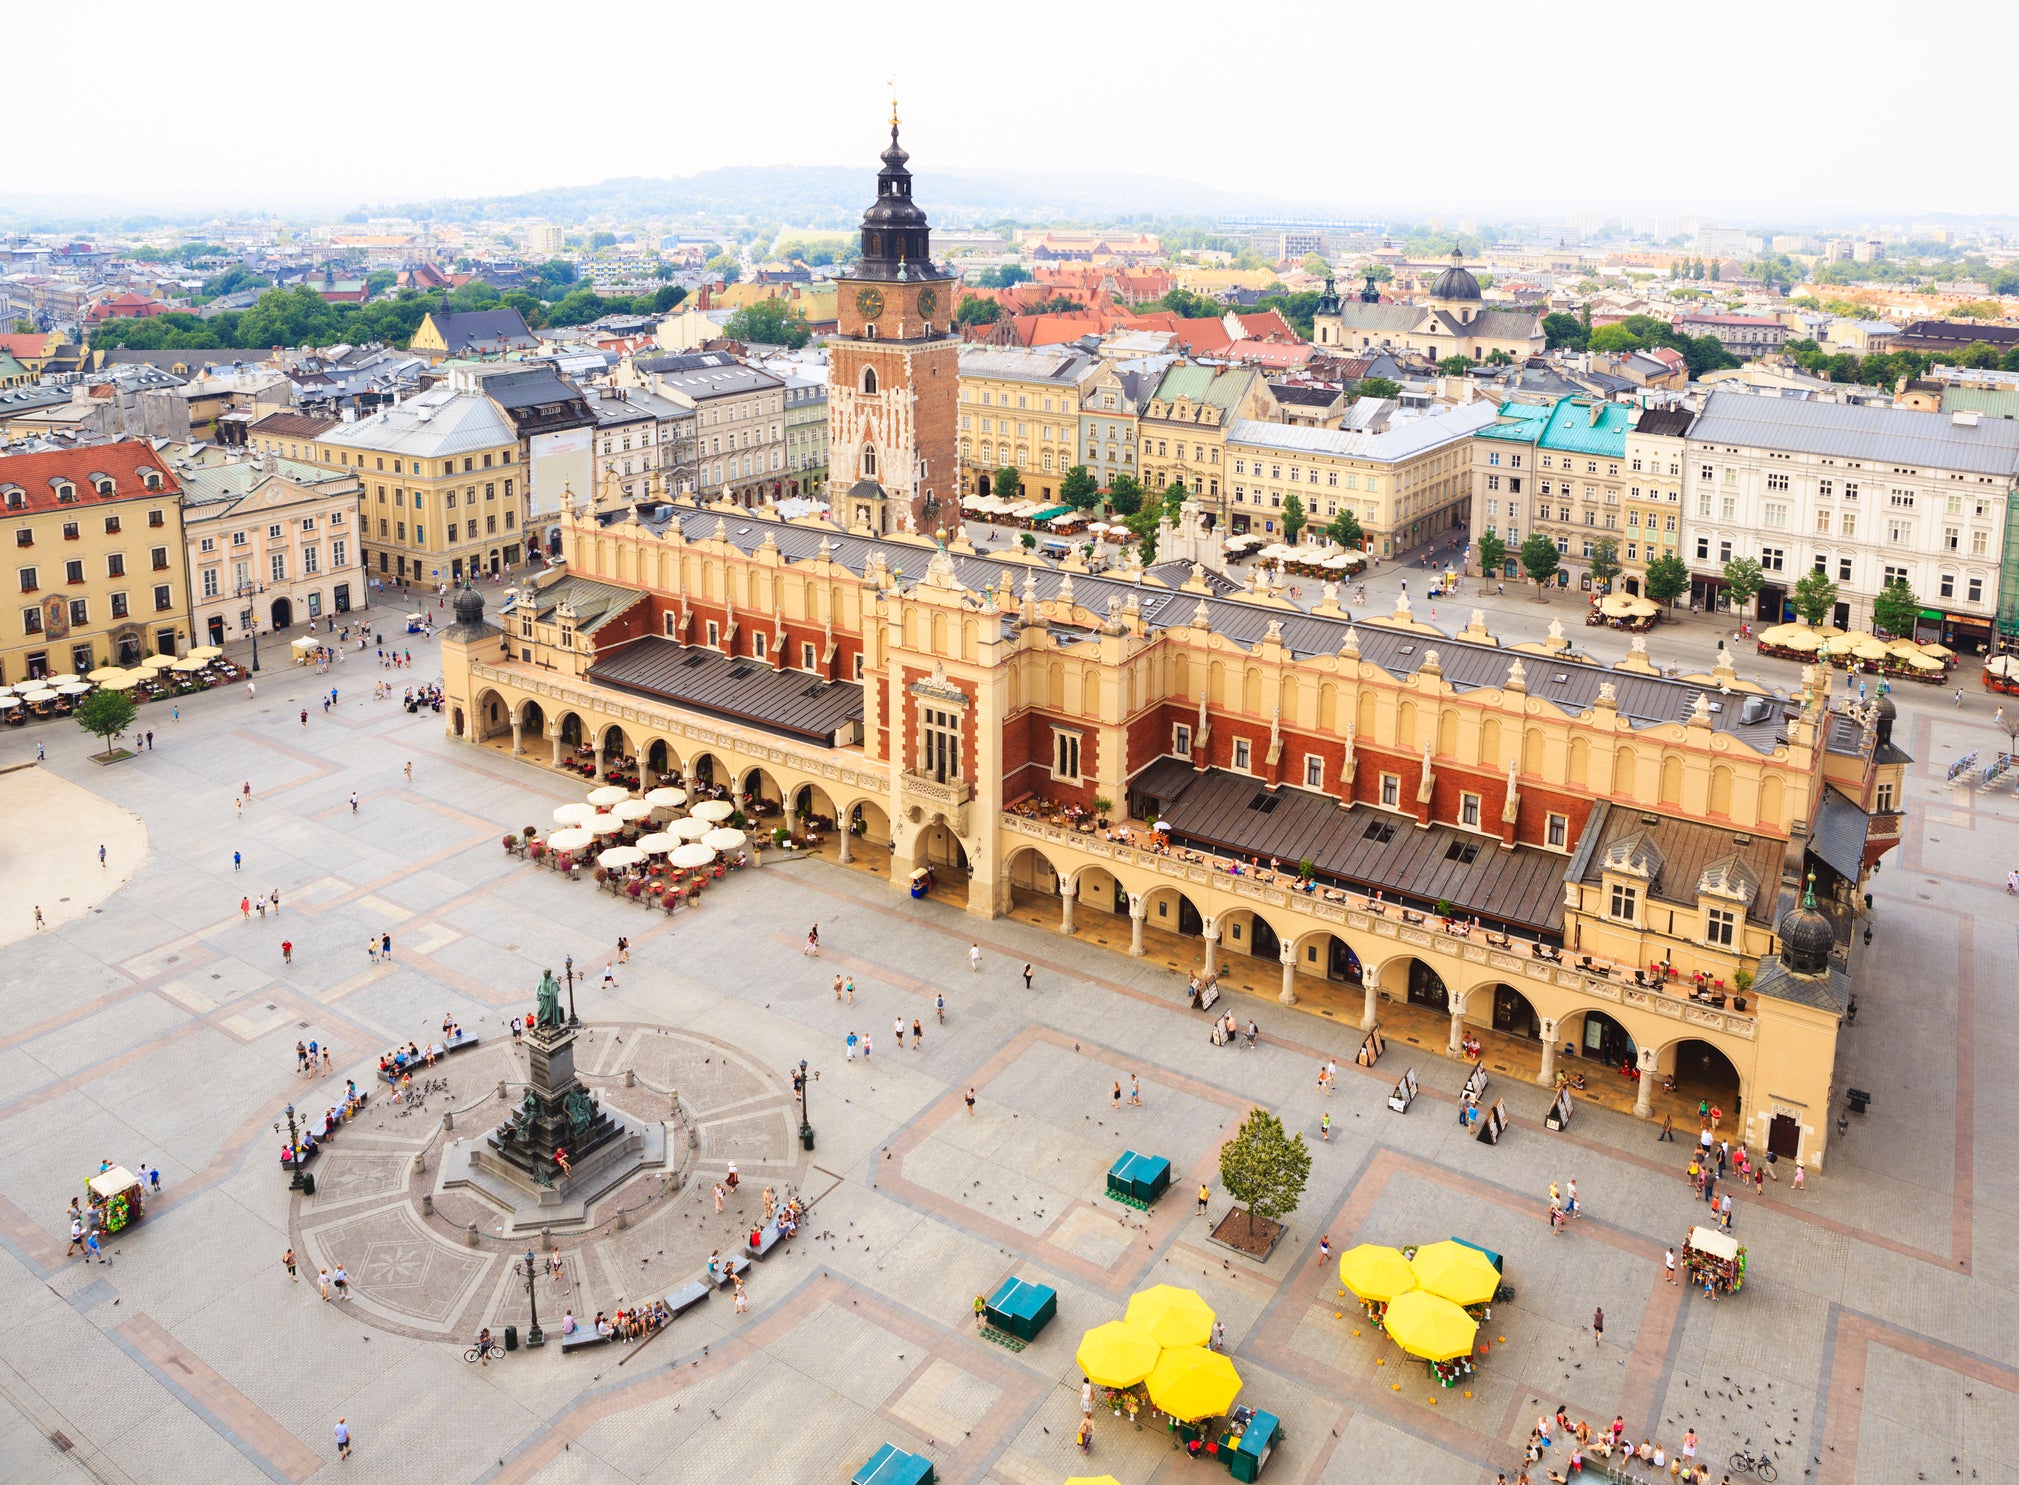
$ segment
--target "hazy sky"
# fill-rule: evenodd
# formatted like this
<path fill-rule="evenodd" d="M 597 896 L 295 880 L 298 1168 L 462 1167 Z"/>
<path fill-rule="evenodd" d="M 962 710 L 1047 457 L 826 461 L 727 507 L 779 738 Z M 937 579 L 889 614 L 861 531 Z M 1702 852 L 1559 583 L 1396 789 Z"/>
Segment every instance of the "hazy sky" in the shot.
<path fill-rule="evenodd" d="M 0 196 L 74 194 L 189 203 L 334 196 L 348 204 L 496 192 L 759 163 L 874 165 L 893 73 L 923 201 L 934 168 L 1094 169 L 1184 177 L 1216 188 L 1360 211 L 1406 209 L 1462 215 L 1655 210 L 1684 216 L 1844 214 L 1871 219 L 2019 210 L 1998 115 L 2019 41 L 2019 3 L 1951 3 L 1914 12 L 1876 3 L 1474 4 L 1459 0 L 1423 5 L 1107 3 L 1028 9 L 998 4 L 683 5 L 610 0 L 594 6 L 389 4 L 164 7 L 113 0 L 90 7 L 26 6 L 7 23 L 16 74 L 71 77 L 73 101 L 31 128 L 52 146 L 10 150 Z"/>

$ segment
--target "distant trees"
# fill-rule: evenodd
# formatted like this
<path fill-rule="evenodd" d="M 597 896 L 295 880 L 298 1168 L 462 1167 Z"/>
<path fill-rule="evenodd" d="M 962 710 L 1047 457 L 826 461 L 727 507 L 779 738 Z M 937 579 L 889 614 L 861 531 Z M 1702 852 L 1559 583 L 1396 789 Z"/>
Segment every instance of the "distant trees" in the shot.
<path fill-rule="evenodd" d="M 1390 399 L 1399 398 L 1402 392 L 1400 384 L 1389 378 L 1376 376 L 1366 378 L 1355 384 L 1352 390 L 1352 400 L 1370 397 L 1381 399 Z"/>
<path fill-rule="evenodd" d="M 1581 350 L 1585 348 L 1589 332 L 1578 317 L 1564 312 L 1556 312 L 1545 316 L 1541 322 L 1546 339 L 1546 347 L 1552 350 L 1562 348 Z"/>
<path fill-rule="evenodd" d="M 1304 505 L 1298 496 L 1293 493 L 1286 497 L 1281 514 L 1284 538 L 1287 543 L 1295 544 L 1299 535 L 1307 523 L 1307 517 Z"/>
<path fill-rule="evenodd" d="M 979 287 L 1000 289 L 1011 287 L 1018 283 L 1033 280 L 1031 271 L 1015 263 L 986 269 L 978 275 L 975 281 Z"/>
<path fill-rule="evenodd" d="M 1098 483 L 1084 465 L 1074 465 L 1066 471 L 1059 487 L 1059 499 L 1076 510 L 1090 509 L 1099 499 Z"/>
<path fill-rule="evenodd" d="M 738 308 L 724 325 L 724 333 L 728 338 L 749 343 L 780 345 L 796 350 L 804 346 L 812 336 L 805 314 L 787 300 L 767 299 Z"/>
<path fill-rule="evenodd" d="M 1874 598 L 1873 613 L 1874 628 L 1894 637 L 1911 637 L 1921 606 L 1920 600 L 1904 579 L 1896 578 L 1887 583 Z"/>
<path fill-rule="evenodd" d="M 1001 306 L 997 301 L 972 294 L 966 294 L 961 299 L 955 314 L 956 323 L 963 325 L 983 325 L 997 323 L 1002 315 Z"/>
<path fill-rule="evenodd" d="M 1828 579 L 1826 573 L 1812 569 L 1797 581 L 1790 593 L 1790 601 L 1799 616 L 1812 627 L 1820 625 L 1832 614 L 1838 595 L 1838 585 Z"/>
<path fill-rule="evenodd" d="M 1601 585 L 1609 591 L 1613 582 L 1620 576 L 1622 570 L 1618 557 L 1618 542 L 1611 538 L 1602 538 L 1594 543 L 1593 551 L 1588 563 L 1591 578 L 1595 584 Z"/>
<path fill-rule="evenodd" d="M 1519 560 L 1528 580 L 1536 584 L 1538 591 L 1538 601 L 1542 601 L 1546 586 L 1555 576 L 1560 566 L 1560 556 L 1553 540 L 1540 534 L 1535 534 L 1526 539 L 1519 550 Z"/>
<path fill-rule="evenodd" d="M 1365 534 L 1355 513 L 1349 509 L 1343 509 L 1329 523 L 1325 529 L 1327 537 L 1337 545 L 1359 551 L 1364 547 Z"/>
<path fill-rule="evenodd" d="M 1688 569 L 1679 557 L 1671 553 L 1666 553 L 1649 562 L 1645 572 L 1645 588 L 1650 598 L 1665 605 L 1671 604 L 1688 589 L 1690 581 Z"/>
<path fill-rule="evenodd" d="M 1184 318 L 1217 318 L 1224 313 L 1224 308 L 1217 300 L 1181 288 L 1173 287 L 1158 299 L 1136 306 L 1139 313 L 1169 312 Z"/>

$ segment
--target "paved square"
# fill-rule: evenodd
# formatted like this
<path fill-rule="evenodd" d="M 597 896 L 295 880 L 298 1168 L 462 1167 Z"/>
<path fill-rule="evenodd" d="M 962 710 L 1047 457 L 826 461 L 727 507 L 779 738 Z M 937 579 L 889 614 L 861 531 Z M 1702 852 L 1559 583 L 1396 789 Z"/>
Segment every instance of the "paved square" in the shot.
<path fill-rule="evenodd" d="M 1563 1135 L 1543 1131 L 1541 1090 L 1496 1078 L 1515 1123 L 1497 1148 L 1466 1139 L 1452 1118 L 1459 1068 L 1405 1044 L 1325 1097 L 1313 1086 L 1317 1062 L 1358 1048 L 1352 1026 L 1236 996 L 1265 1032 L 1255 1051 L 1214 1048 L 1165 967 L 1009 919 L 988 925 L 819 859 L 776 863 L 721 884 L 700 910 L 666 918 L 503 855 L 497 839 L 578 796 L 567 777 L 443 740 L 437 718 L 358 698 L 297 725 L 316 676 L 263 672 L 258 697 L 206 695 L 141 758 L 101 769 L 81 737 L 35 728 L 0 739 L 0 769 L 49 744 L 49 763 L 0 774 L 10 889 L 0 1007 L 0 1480 L 305 1481 L 336 1472 L 331 1426 L 343 1414 L 358 1440 L 350 1477 L 621 1482 L 664 1476 L 840 1481 L 885 1440 L 932 1455 L 943 1479 L 1047 1484 L 1090 1471 L 1134 1485 L 1188 1471 L 1164 1431 L 1101 1414 L 1091 1461 L 1076 1454 L 1078 1336 L 1156 1281 L 1194 1286 L 1221 1315 L 1250 1401 L 1285 1420 L 1270 1479 L 1492 1481 L 1546 1406 L 1675 1442 L 1694 1424 L 1714 1465 L 1747 1441 L 1821 1485 L 2013 1478 L 2019 1249 L 2011 1227 L 2019 1130 L 1996 1092 L 2016 1051 L 2013 907 L 1996 885 L 2019 851 L 2019 811 L 1941 783 L 1954 755 L 1994 745 L 1987 709 L 1899 697 L 1913 770 L 1906 843 L 1876 880 L 1878 942 L 1837 1078 L 1875 1092 L 1874 1108 L 1832 1144 L 1828 1174 L 1738 1203 L 1748 1285 L 1715 1306 L 1663 1282 L 1661 1256 L 1700 1212 L 1653 1127 L 1592 1107 Z M 534 1281 L 543 1326 L 667 1293 L 749 1231 L 768 1185 L 814 1203 L 800 1238 L 751 1271 L 748 1315 L 718 1293 L 646 1343 L 566 1356 L 553 1344 L 478 1369 L 461 1358 L 477 1326 L 529 1328 L 523 1248 L 475 1196 L 435 1185 L 442 1150 L 495 1126 L 527 1064 L 505 1030 L 541 971 L 575 959 L 579 1069 L 613 1109 L 671 1128 L 676 1173 L 595 1209 L 592 1231 L 557 1233 L 564 1272 Z M 1471 1387 L 1440 1390 L 1377 1334 L 1316 1255 L 1321 1233 L 1333 1247 L 1466 1236 L 1502 1252 L 1517 1298 L 1495 1307 Z M 1218 1145 L 1256 1102 L 1314 1142 L 1312 1184 L 1272 1260 L 1256 1265 L 1212 1244 L 1191 1192 L 1216 1180 Z M 409 1110 L 380 1091 L 316 1161 L 316 1195 L 294 1196 L 276 1162 L 287 1111 L 319 1119 L 349 1078 L 370 1087 L 380 1049 L 437 1035 L 446 1014 L 482 1041 L 431 1071 L 448 1085 Z M 160 1167 L 164 1190 L 98 1266 L 65 1256 L 67 1202 L 100 1159 Z M 1019 1354 L 976 1338 L 968 1304 L 1012 1273 L 1058 1289 L 1059 1320 Z M 1125 1147 L 1170 1157 L 1174 1189 L 1148 1214 L 1106 1199 L 1104 1171 Z M 1543 1218 L 1547 1182 L 1576 1177 L 1586 1216 L 1555 1238 Z M 805 1057 L 816 1149 L 801 1150 L 787 1071 Z M 1426 1094 L 1406 1117 L 1385 1108 L 1387 1086 L 1413 1060 Z M 297 1075 L 292 1047 L 312 1037 L 334 1051 L 329 1074 Z M 342 1262 L 357 1297 L 324 1304 L 314 1271 Z M 245 917 L 240 897 L 279 888 L 281 915 Z M 894 1017 L 929 1023 L 922 1049 L 889 1039 Z M 608 992 L 600 977 L 619 934 L 635 949 Z M 848 1030 L 876 1038 L 871 1059 L 843 1059 Z M 733 1160 L 742 1180 L 717 1214 L 712 1193 Z M 810 963 L 799 945 L 815 919 L 827 952 Z M 278 1260 L 292 1243 L 305 1277 L 291 1285 Z M 854 1005 L 834 1001 L 835 972 L 856 979 Z M 52 927 L 33 933 L 24 904 L 41 899 Z M 1143 1107 L 1112 1106 L 1136 1074 Z M 392 963 L 364 950 L 390 932 Z"/>

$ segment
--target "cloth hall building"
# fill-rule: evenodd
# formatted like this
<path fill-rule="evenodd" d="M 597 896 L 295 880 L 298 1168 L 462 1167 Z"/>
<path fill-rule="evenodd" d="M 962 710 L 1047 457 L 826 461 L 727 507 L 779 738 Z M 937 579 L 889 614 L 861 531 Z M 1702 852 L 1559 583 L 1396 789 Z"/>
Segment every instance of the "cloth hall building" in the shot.
<path fill-rule="evenodd" d="M 833 523 L 687 500 L 563 519 L 567 568 L 510 593 L 493 623 L 477 590 L 461 592 L 442 648 L 450 735 L 551 768 L 576 759 L 726 787 L 770 829 L 819 825 L 831 857 L 875 861 L 897 888 L 927 867 L 983 918 L 1046 904 L 1061 933 L 1144 945 L 1188 940 L 1195 965 L 1265 980 L 1284 1003 L 1343 989 L 1369 1033 L 1405 1003 L 1446 1017 L 1451 1054 L 1475 1031 L 1534 1043 L 1544 1084 L 1561 1069 L 1632 1081 L 1644 1117 L 1664 1076 L 1714 1086 L 1743 1136 L 1819 1167 L 1863 875 L 1897 837 L 1901 766 L 1888 702 L 1858 708 L 1816 672 L 1795 700 L 1752 694 L 1734 673 L 1667 678 L 1641 650 L 1613 670 L 1574 660 L 1563 636 L 1507 645 L 1474 622 L 1448 636 L 1408 612 L 1349 621 L 1332 592 L 1309 614 L 1266 591 L 1229 592 L 1179 564 L 1114 572 L 940 544 L 887 521 L 925 498 L 837 468 Z M 880 469 L 933 470 L 932 456 L 883 440 L 902 418 L 871 436 Z"/>

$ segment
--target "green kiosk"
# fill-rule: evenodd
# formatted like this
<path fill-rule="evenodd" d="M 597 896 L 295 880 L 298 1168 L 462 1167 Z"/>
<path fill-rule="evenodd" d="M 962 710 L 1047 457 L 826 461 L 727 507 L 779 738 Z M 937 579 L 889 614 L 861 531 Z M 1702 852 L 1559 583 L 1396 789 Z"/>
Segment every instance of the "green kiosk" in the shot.
<path fill-rule="evenodd" d="M 931 1460 L 925 1456 L 904 1452 L 886 1441 L 851 1478 L 850 1485 L 936 1485 L 936 1476 Z"/>
<path fill-rule="evenodd" d="M 1170 1183 L 1170 1161 L 1166 1158 L 1125 1151 L 1107 1174 L 1107 1193 L 1109 1197 L 1144 1211 L 1167 1189 Z"/>
<path fill-rule="evenodd" d="M 1057 1298 L 1055 1289 L 1015 1278 L 1006 1280 L 986 1302 L 984 1319 L 987 1325 L 1025 1342 L 1032 1341 L 1056 1314 Z"/>

